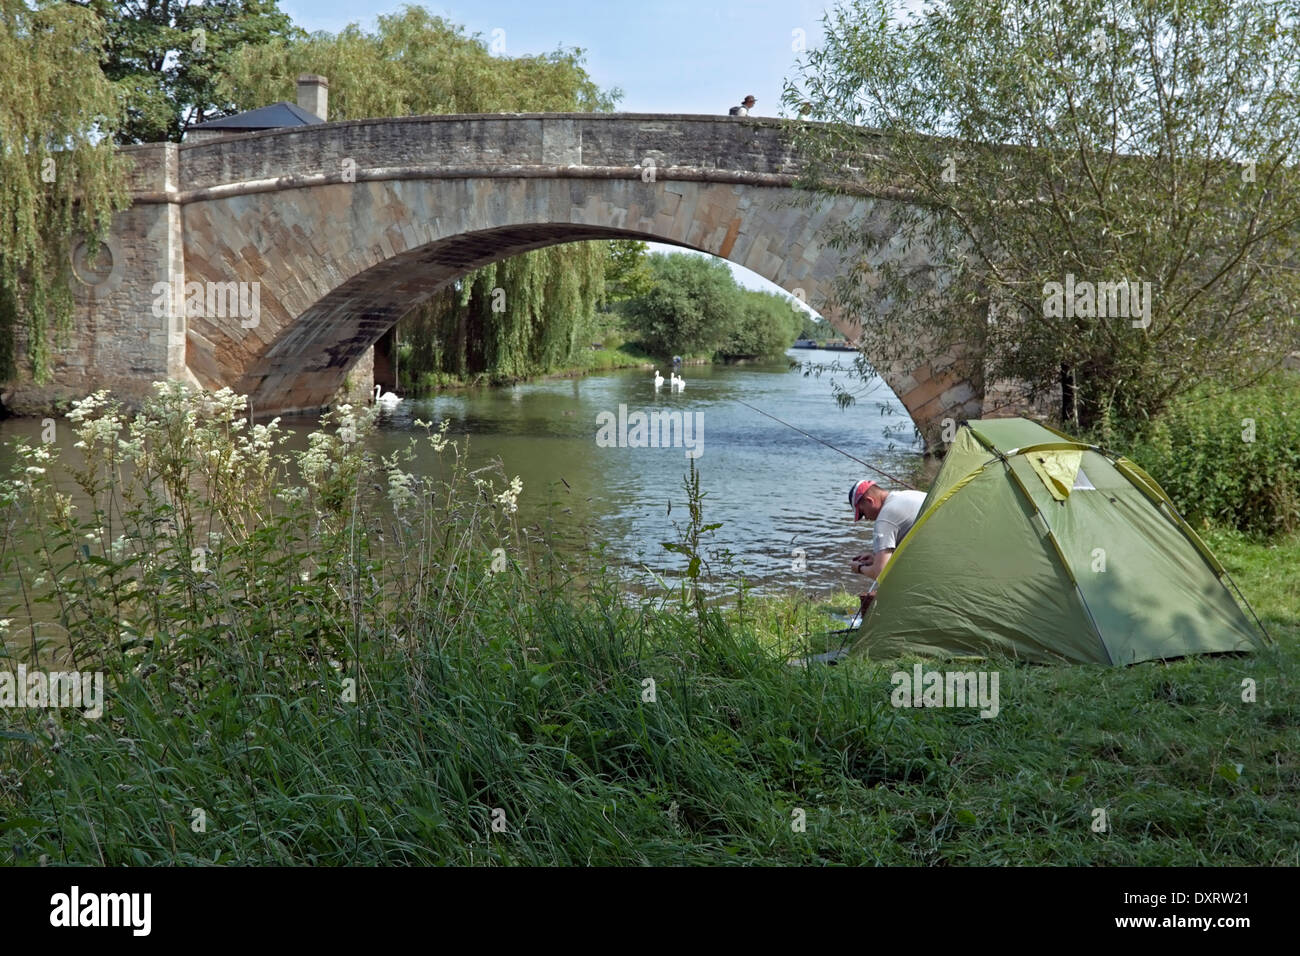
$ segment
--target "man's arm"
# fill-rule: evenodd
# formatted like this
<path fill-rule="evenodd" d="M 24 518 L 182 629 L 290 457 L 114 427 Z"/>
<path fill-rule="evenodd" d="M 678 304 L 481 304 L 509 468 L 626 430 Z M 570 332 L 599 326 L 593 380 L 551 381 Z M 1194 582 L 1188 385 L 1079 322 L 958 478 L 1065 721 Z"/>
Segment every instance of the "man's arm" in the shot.
<path fill-rule="evenodd" d="M 890 548 L 875 552 L 871 557 L 871 561 L 861 562 L 855 565 L 856 571 L 876 580 L 894 553 L 894 549 Z"/>

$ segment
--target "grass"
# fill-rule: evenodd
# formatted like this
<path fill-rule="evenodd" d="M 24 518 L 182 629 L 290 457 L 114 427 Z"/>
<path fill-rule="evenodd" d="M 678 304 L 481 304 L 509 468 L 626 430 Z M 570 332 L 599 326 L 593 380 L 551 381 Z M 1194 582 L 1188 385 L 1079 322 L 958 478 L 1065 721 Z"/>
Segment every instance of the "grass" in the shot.
<path fill-rule="evenodd" d="M 109 672 L 109 708 L 100 722 L 23 710 L 0 714 L 0 862 L 103 864 L 962 864 L 1295 865 L 1300 862 L 1296 685 L 1300 660 L 1300 538 L 1261 542 L 1222 532 L 1209 539 L 1272 630 L 1277 646 L 1257 655 L 1110 668 L 989 663 L 1001 673 L 1001 714 L 985 721 L 972 710 L 893 709 L 889 666 L 858 660 L 835 667 L 788 666 L 834 620 L 799 595 L 704 606 L 688 574 L 680 598 L 632 598 L 587 568 L 581 578 L 513 528 L 501 494 L 467 474 L 444 487 L 410 486 L 437 506 L 404 510 L 391 471 L 365 457 L 363 442 L 320 441 L 302 501 L 231 534 L 203 573 L 189 574 L 190 541 L 151 538 L 157 504 L 115 529 L 146 546 L 136 554 L 62 547 L 57 520 L 36 528 L 51 544 L 48 578 L 67 626 L 100 642 L 79 652 Z M 200 449 L 136 460 L 134 472 L 163 461 L 175 489 L 167 515 L 213 503 L 255 509 L 262 484 L 246 475 L 223 490 L 176 471 L 177 460 L 207 461 Z M 150 434 L 158 453 L 187 433 L 163 427 L 185 419 L 179 398 Z M 391 515 L 361 493 L 387 484 Z M 508 558 L 495 574 L 484 570 L 496 544 Z M 1258 701 L 1242 702 L 1243 679 L 1256 681 Z M 85 539 L 78 524 L 65 541 Z"/>
<path fill-rule="evenodd" d="M 662 357 L 657 357 L 643 351 L 631 344 L 625 344 L 613 349 L 604 348 L 586 350 L 575 355 L 574 368 L 570 372 L 580 371 L 585 373 L 625 368 L 640 368 L 665 363 Z"/>

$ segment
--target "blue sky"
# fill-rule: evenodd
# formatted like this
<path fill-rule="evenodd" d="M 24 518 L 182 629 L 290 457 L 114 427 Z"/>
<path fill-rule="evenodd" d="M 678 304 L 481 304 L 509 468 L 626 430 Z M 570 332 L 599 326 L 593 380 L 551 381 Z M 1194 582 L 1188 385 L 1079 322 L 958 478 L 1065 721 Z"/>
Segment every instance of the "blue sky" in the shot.
<path fill-rule="evenodd" d="M 793 74 L 799 49 L 816 47 L 822 39 L 821 20 L 830 3 L 823 0 L 587 0 L 475 0 L 459 3 L 423 3 L 424 7 L 490 42 L 495 37 L 504 41 L 506 56 L 541 54 L 560 47 L 584 49 L 587 72 L 602 89 L 618 87 L 624 94 L 617 108 L 626 112 L 723 114 L 749 93 L 757 98 L 754 115 L 779 116 L 783 81 Z M 397 12 L 405 2 L 360 3 L 338 0 L 281 0 L 280 6 L 301 28 L 335 32 L 353 21 L 371 29 L 378 15 Z M 743 286 L 780 292 L 780 288 L 734 263 L 731 270 Z M 681 252 L 681 248 L 652 246 L 657 250 Z"/>
<path fill-rule="evenodd" d="M 535 0 L 472 0 L 460 3 L 424 3 L 425 8 L 489 40 L 501 29 L 507 56 L 550 52 L 560 45 L 586 50 L 586 69 L 601 88 L 621 87 L 625 95 L 618 108 L 630 112 L 723 113 L 749 92 L 758 98 L 755 114 L 778 115 L 783 79 L 793 71 L 798 41 L 810 46 L 818 42 L 825 0 L 643 0 Z M 281 0 L 280 7 L 305 29 L 335 32 L 352 21 L 373 27 L 376 15 L 396 12 L 404 2 L 365 3 L 336 0 Z"/>

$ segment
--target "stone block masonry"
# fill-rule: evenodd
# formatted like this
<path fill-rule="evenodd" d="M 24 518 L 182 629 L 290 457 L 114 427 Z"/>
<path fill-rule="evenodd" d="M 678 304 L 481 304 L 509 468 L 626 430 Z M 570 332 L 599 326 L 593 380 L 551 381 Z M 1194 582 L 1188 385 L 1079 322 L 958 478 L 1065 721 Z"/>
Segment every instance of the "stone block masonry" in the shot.
<path fill-rule="evenodd" d="M 819 239 L 819 230 L 853 218 L 889 231 L 898 196 L 846 195 L 810 208 L 793 189 L 800 168 L 783 121 L 733 117 L 636 114 L 494 114 L 352 121 L 222 137 L 191 143 L 130 147 L 132 206 L 115 218 L 106 259 L 84 266 L 74 333 L 58 352 L 53 382 L 41 386 L 22 376 L 4 388 L 4 403 L 15 411 L 38 413 L 102 387 L 131 402 L 147 394 L 153 381 L 170 378 L 247 393 L 258 417 L 318 409 L 338 399 L 346 380 L 354 402 L 369 392 L 373 374 L 372 347 L 404 313 L 470 269 L 531 249 L 566 241 L 633 238 L 672 243 L 719 255 L 745 265 L 813 305 L 851 341 L 861 320 L 823 307 L 846 264 Z M 887 367 L 879 369 L 929 438 L 944 420 L 979 416 L 982 383 L 949 373 Z M 158 283 L 189 289 L 257 284 L 257 321 L 205 305 L 202 295 L 155 315 Z M 929 251 L 902 247 L 893 254 L 924 264 Z"/>

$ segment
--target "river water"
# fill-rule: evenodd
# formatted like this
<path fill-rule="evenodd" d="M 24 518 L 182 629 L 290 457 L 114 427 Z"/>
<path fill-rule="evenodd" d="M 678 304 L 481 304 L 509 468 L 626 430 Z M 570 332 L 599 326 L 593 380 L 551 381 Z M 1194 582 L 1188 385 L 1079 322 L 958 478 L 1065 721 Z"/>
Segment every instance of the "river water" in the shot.
<path fill-rule="evenodd" d="M 655 390 L 649 370 L 622 370 L 595 375 L 449 393 L 384 409 L 372 445 L 385 456 L 404 446 L 417 431 L 413 421 L 450 419 L 450 434 L 468 442 L 471 464 L 501 459 L 508 475 L 522 477 L 519 518 L 527 525 L 552 517 L 561 548 L 603 543 L 610 563 L 632 577 L 672 573 L 684 559 L 663 549 L 660 542 L 677 540 L 688 515 L 683 479 L 689 471 L 688 447 L 627 447 L 636 437 L 634 412 L 679 412 L 691 419 L 690 439 L 704 492 L 704 522 L 721 524 L 705 545 L 733 553 L 732 567 L 761 591 L 793 587 L 815 592 L 859 588 L 863 580 L 847 571 L 848 558 L 867 547 L 870 523 L 853 524 L 847 489 L 860 477 L 874 477 L 858 464 L 739 403 L 749 403 L 894 474 L 914 480 L 922 468 L 921 444 L 914 441 L 906 411 L 883 383 L 842 412 L 833 400 L 828 376 L 805 376 L 789 370 L 789 358 L 761 364 L 686 367 L 684 391 Z M 39 419 L 0 421 L 0 439 L 39 441 Z M 801 361 L 851 363 L 849 353 L 791 350 L 787 356 Z M 313 419 L 289 419 L 283 423 L 296 432 L 290 447 L 304 449 Z M 435 453 L 421 442 L 421 457 L 406 467 L 410 471 L 436 470 Z M 625 407 L 627 444 L 618 426 L 621 405 Z M 0 466 L 7 468 L 12 454 L 0 445 Z M 599 425 L 612 421 L 603 438 L 598 444 Z M 61 444 L 70 444 L 69 429 L 61 428 Z"/>

